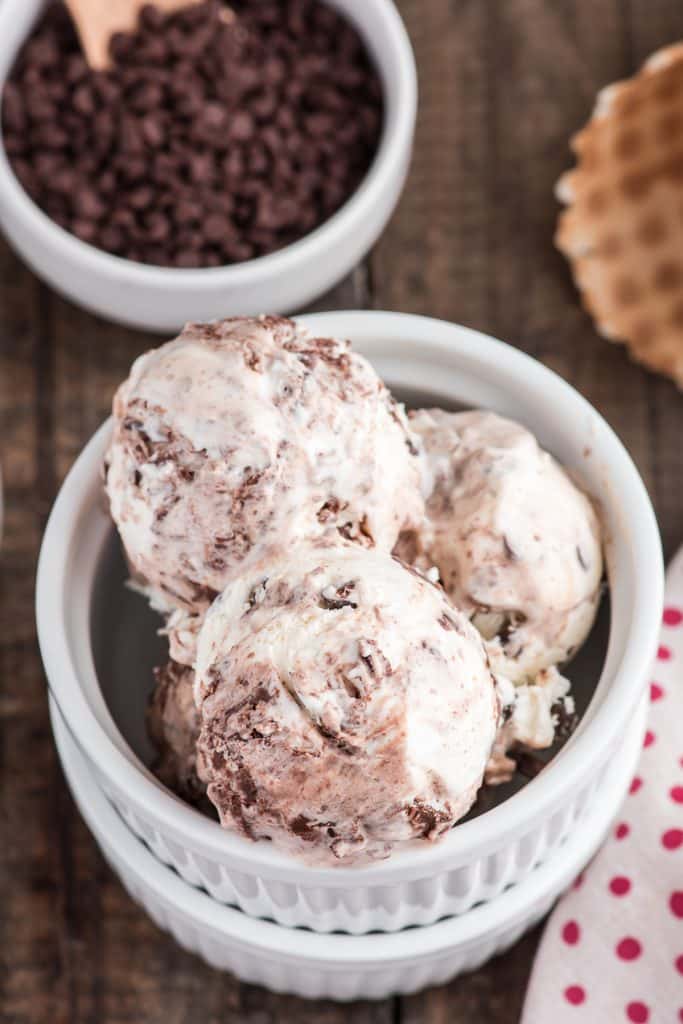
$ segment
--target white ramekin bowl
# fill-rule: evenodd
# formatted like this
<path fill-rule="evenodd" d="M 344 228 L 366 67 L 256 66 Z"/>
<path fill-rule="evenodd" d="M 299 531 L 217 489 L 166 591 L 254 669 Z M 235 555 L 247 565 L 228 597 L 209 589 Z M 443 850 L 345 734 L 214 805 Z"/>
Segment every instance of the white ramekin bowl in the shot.
<path fill-rule="evenodd" d="M 443 984 L 461 972 L 474 969 L 512 944 L 547 912 L 556 898 L 578 874 L 599 846 L 626 792 L 640 753 L 647 709 L 643 702 L 629 727 L 592 806 L 557 856 L 492 902 L 482 904 L 465 914 L 430 926 L 391 935 L 319 935 L 250 918 L 215 901 L 159 862 L 122 822 L 93 779 L 88 767 L 52 702 L 53 727 L 61 759 L 71 789 L 82 814 L 110 864 L 132 896 L 162 929 L 171 932 L 182 947 L 201 956 L 213 967 L 230 971 L 245 981 L 310 998 L 359 999 L 409 993 L 430 985 Z"/>
<path fill-rule="evenodd" d="M 458 825 L 439 845 L 398 852 L 387 861 L 363 868 L 310 869 L 262 844 L 228 833 L 165 790 L 130 749 L 109 709 L 134 688 L 148 689 L 150 670 L 129 662 L 114 696 L 106 704 L 96 670 L 90 623 L 103 586 L 111 591 L 104 631 L 117 640 L 108 657 L 116 660 L 118 647 L 138 650 L 143 609 L 123 616 L 123 588 L 120 575 L 111 580 L 106 570 L 113 532 L 102 496 L 100 469 L 111 426 L 106 423 L 85 448 L 63 485 L 46 530 L 38 571 L 37 604 L 39 639 L 51 690 L 96 779 L 130 827 L 165 862 L 192 884 L 203 886 L 217 900 L 235 905 L 252 916 L 269 917 L 282 924 L 359 933 L 429 924 L 446 915 L 461 913 L 524 879 L 556 850 L 591 808 L 647 682 L 661 619 L 663 574 L 659 536 L 649 499 L 631 459 L 606 423 L 577 392 L 549 370 L 513 348 L 470 330 L 427 318 L 376 312 L 320 314 L 303 319 L 317 333 L 347 337 L 370 359 L 395 392 L 416 402 L 483 406 L 522 420 L 567 467 L 576 470 L 600 503 L 609 540 L 610 612 L 609 642 L 591 676 L 578 661 L 569 673 L 587 708 L 574 737 L 534 781 L 486 813 Z"/>
<path fill-rule="evenodd" d="M 385 106 L 384 128 L 379 150 L 369 173 L 349 201 L 323 225 L 299 241 L 269 256 L 222 268 L 180 270 L 147 266 L 113 256 L 79 240 L 49 219 L 28 196 L 13 173 L 0 140 L 0 224 L 9 241 L 36 273 L 76 303 L 108 319 L 155 331 L 173 331 L 189 320 L 203 320 L 235 314 L 254 314 L 266 309 L 284 312 L 300 308 L 337 283 L 364 257 L 381 233 L 395 207 L 403 187 L 411 153 L 417 105 L 416 69 L 408 36 L 392 0 L 328 0 L 357 26 L 377 67 L 383 86 Z M 0 7 L 0 92 L 21 46 L 46 0 L 2 0 Z"/>

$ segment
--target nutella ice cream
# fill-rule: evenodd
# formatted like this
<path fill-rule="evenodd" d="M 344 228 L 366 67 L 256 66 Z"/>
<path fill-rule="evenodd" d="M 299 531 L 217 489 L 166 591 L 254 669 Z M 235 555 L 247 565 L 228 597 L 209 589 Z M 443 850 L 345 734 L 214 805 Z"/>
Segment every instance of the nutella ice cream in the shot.
<path fill-rule="evenodd" d="M 135 583 L 164 618 L 170 661 L 159 671 L 148 717 L 161 780 L 190 802 L 215 808 L 223 826 L 323 865 L 356 863 L 388 856 L 394 849 L 439 839 L 470 809 L 483 782 L 504 782 L 516 771 L 516 755 L 550 747 L 575 719 L 569 682 L 558 670 L 583 642 L 593 623 L 601 593 L 603 566 L 600 523 L 590 500 L 526 428 L 491 413 L 421 410 L 406 418 L 372 368 L 343 341 L 313 336 L 290 319 L 262 316 L 188 325 L 177 339 L 139 358 L 115 397 L 113 437 L 106 458 L 106 489 Z"/>
<path fill-rule="evenodd" d="M 593 623 L 600 598 L 603 567 L 600 524 L 591 502 L 553 457 L 541 449 L 533 435 L 521 425 L 486 411 L 451 413 L 436 409 L 411 413 L 411 426 L 420 435 L 424 448 L 426 519 L 416 541 L 418 559 L 437 566 L 444 586 L 454 603 L 472 620 L 486 640 L 493 670 L 515 683 L 530 683 L 543 670 L 567 661 L 585 639 Z"/>
<path fill-rule="evenodd" d="M 140 357 L 115 397 L 113 438 L 106 459 L 106 490 L 133 574 L 161 609 L 203 609 L 247 563 L 277 553 L 299 541 L 329 533 L 390 551 L 401 529 L 419 523 L 423 510 L 416 451 L 403 412 L 369 364 L 343 341 L 315 337 L 290 320 L 275 317 L 229 319 L 208 324 L 189 324 L 177 339 Z"/>
<path fill-rule="evenodd" d="M 464 814 L 475 800 L 495 738 L 499 715 L 498 699 L 480 635 L 437 587 L 385 552 L 338 541 L 334 546 L 309 544 L 246 571 L 228 587 L 207 613 L 199 638 L 194 697 L 202 719 L 197 751 L 198 771 L 225 827 L 234 828 L 253 839 L 264 838 L 319 865 L 384 857 L 400 844 L 438 839 Z"/>

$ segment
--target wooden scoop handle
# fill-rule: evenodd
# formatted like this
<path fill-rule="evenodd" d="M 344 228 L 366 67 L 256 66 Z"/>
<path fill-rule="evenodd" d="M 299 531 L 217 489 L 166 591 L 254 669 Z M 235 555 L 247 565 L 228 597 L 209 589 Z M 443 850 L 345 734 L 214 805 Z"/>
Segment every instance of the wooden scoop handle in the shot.
<path fill-rule="evenodd" d="M 137 25 L 140 10 L 148 0 L 64 0 L 79 35 L 85 56 L 92 69 L 104 69 L 109 63 L 109 43 L 113 33 L 134 31 Z M 170 13 L 183 7 L 192 6 L 202 0 L 155 0 L 154 6 L 164 13 Z"/>

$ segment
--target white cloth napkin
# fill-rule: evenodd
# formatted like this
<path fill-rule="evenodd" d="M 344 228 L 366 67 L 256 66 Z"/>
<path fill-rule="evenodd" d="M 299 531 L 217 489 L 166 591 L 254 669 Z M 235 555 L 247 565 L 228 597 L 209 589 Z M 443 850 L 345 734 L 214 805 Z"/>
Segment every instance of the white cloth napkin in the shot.
<path fill-rule="evenodd" d="M 650 717 L 639 768 L 614 826 L 602 849 L 551 914 L 534 964 L 521 1024 L 681 1024 L 683 1020 L 683 550 L 679 551 L 668 571 L 660 645 L 650 684 Z"/>

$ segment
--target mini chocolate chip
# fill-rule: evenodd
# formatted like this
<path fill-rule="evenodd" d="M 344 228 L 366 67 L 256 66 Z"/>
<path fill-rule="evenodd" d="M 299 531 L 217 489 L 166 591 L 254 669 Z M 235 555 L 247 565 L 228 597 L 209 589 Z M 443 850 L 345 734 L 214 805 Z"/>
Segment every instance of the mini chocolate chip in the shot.
<path fill-rule="evenodd" d="M 125 233 L 114 225 L 110 225 L 103 228 L 101 234 L 102 242 L 107 251 L 116 254 L 121 251 L 125 243 Z"/>
<path fill-rule="evenodd" d="M 100 219 L 106 211 L 106 206 L 99 198 L 97 194 L 93 189 L 87 188 L 82 188 L 75 193 L 73 197 L 73 203 L 74 209 L 78 216 L 82 218 L 94 221 Z"/>
<path fill-rule="evenodd" d="M 175 258 L 175 264 L 180 268 L 186 268 L 190 269 L 199 268 L 202 264 L 201 254 L 198 250 L 183 249 L 176 251 Z"/>
<path fill-rule="evenodd" d="M 205 104 L 201 113 L 201 119 L 202 125 L 213 131 L 223 130 L 228 123 L 228 113 L 225 107 L 220 102 L 213 101 Z"/>
<path fill-rule="evenodd" d="M 142 28 L 153 32 L 157 32 L 162 28 L 164 19 L 163 14 L 155 5 L 150 3 L 144 5 L 141 9 L 139 14 L 140 24 Z"/>
<path fill-rule="evenodd" d="M 122 208 L 114 211 L 112 214 L 111 219 L 112 224 L 125 230 L 129 229 L 135 225 L 135 216 L 132 210 Z"/>
<path fill-rule="evenodd" d="M 126 34 L 122 32 L 116 32 L 112 34 L 109 45 L 110 54 L 114 61 L 119 62 L 124 61 L 132 49 L 133 43 L 132 39 Z"/>
<path fill-rule="evenodd" d="M 263 80 L 273 85 L 278 85 L 283 82 L 287 74 L 287 67 L 285 61 L 280 57 L 274 56 L 268 58 L 263 65 L 262 70 Z"/>
<path fill-rule="evenodd" d="M 34 123 L 47 122 L 51 122 L 55 119 L 56 111 L 55 106 L 48 96 L 44 92 L 43 94 L 31 92 L 23 95 L 24 109 L 29 120 Z"/>
<path fill-rule="evenodd" d="M 265 91 L 253 98 L 251 102 L 251 109 L 253 116 L 262 121 L 268 121 L 273 118 L 277 110 L 278 104 L 278 98 L 276 92 L 274 91 Z"/>
<path fill-rule="evenodd" d="M 121 89 L 120 84 L 112 77 L 108 74 L 103 72 L 92 72 L 90 79 L 94 89 L 102 104 L 112 109 L 120 99 Z"/>
<path fill-rule="evenodd" d="M 134 184 L 139 183 L 142 185 L 147 174 L 147 164 L 145 160 L 141 158 L 134 158 L 129 156 L 123 158 L 119 157 L 115 159 L 114 166 L 124 184 Z"/>
<path fill-rule="evenodd" d="M 213 158 L 208 154 L 195 153 L 188 158 L 187 165 L 187 169 L 188 175 L 191 181 L 196 184 L 202 184 L 211 180 L 214 173 Z"/>
<path fill-rule="evenodd" d="M 161 147 L 164 143 L 166 139 L 166 134 L 163 122 L 159 116 L 147 115 L 142 122 L 142 134 L 147 144 L 156 149 Z"/>
<path fill-rule="evenodd" d="M 247 242 L 242 242 L 238 239 L 226 239 L 223 244 L 223 250 L 230 262 L 240 262 L 248 260 L 252 258 L 254 254 L 253 246 Z"/>
<path fill-rule="evenodd" d="M 78 218 L 73 220 L 71 224 L 71 228 L 74 234 L 83 241 L 92 242 L 95 238 L 97 234 L 97 227 L 96 222 Z"/>
<path fill-rule="evenodd" d="M 211 242 L 218 242 L 231 233 L 233 229 L 230 220 L 224 215 L 217 213 L 212 213 L 203 221 L 203 233 L 205 238 Z"/>
<path fill-rule="evenodd" d="M 99 176 L 98 183 L 100 192 L 106 197 L 114 193 L 117 185 L 115 174 L 111 171 L 105 171 Z"/>
<path fill-rule="evenodd" d="M 250 114 L 245 111 L 242 111 L 235 114 L 230 123 L 229 130 L 230 137 L 236 141 L 248 141 L 254 136 L 255 130 L 255 126 L 254 121 Z"/>
<path fill-rule="evenodd" d="M 53 176 L 58 174 L 64 169 L 63 158 L 61 154 L 49 152 L 43 152 L 37 157 L 34 163 L 34 170 L 38 176 Z"/>
<path fill-rule="evenodd" d="M 97 100 L 94 90 L 90 84 L 84 83 L 74 90 L 71 100 L 73 108 L 79 113 L 87 117 L 91 116 L 97 110 Z"/>
<path fill-rule="evenodd" d="M 22 132 L 25 127 L 25 113 L 24 102 L 19 87 L 14 82 L 8 82 L 5 88 L 3 98 L 3 115 L 6 131 L 15 132 Z"/>
<path fill-rule="evenodd" d="M 181 199 L 171 211 L 176 224 L 183 226 L 195 224 L 200 221 L 202 214 L 202 207 L 200 203 L 190 199 Z"/>
<path fill-rule="evenodd" d="M 75 85 L 88 76 L 88 65 L 84 57 L 80 54 L 74 54 L 65 62 L 64 71 L 64 77 L 66 82 L 70 85 Z"/>
<path fill-rule="evenodd" d="M 260 143 L 255 143 L 249 148 L 248 155 L 248 164 L 250 173 L 256 175 L 265 175 L 271 166 L 271 162 L 266 147 Z"/>
<path fill-rule="evenodd" d="M 155 195 L 154 190 L 151 186 L 142 185 L 132 190 L 128 194 L 128 202 L 131 210 L 136 211 L 141 211 L 147 209 L 152 203 Z M 135 219 L 131 218 L 130 222 L 131 226 Z"/>
<path fill-rule="evenodd" d="M 223 162 L 222 168 L 228 179 L 241 179 L 245 171 L 244 155 L 237 149 L 231 149 L 228 153 Z"/>
<path fill-rule="evenodd" d="M 18 176 L 17 165 L 18 161 L 27 151 L 28 147 L 24 139 L 20 136 L 12 136 L 4 138 L 4 145 L 7 155 L 11 158 L 18 158 L 12 160 L 14 171 Z"/>

